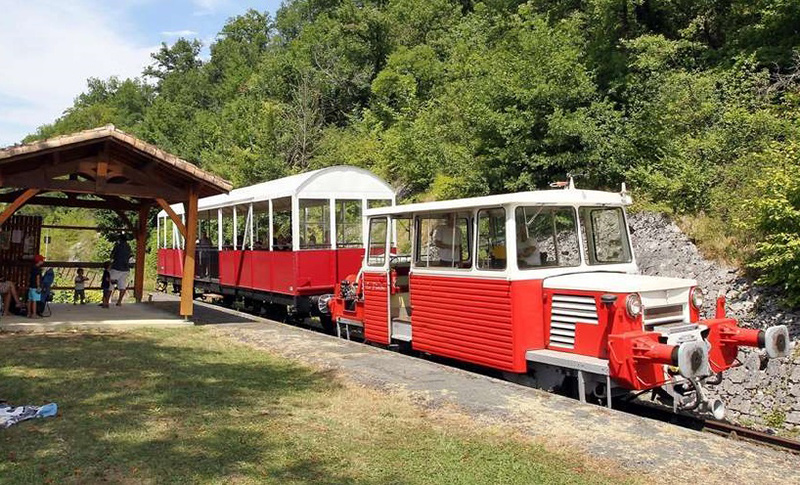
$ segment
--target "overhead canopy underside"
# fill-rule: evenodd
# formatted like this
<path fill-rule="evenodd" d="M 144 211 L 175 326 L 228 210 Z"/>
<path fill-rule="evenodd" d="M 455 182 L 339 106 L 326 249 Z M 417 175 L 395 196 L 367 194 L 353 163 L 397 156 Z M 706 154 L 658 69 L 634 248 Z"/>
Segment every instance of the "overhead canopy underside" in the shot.
<path fill-rule="evenodd" d="M 5 190 L 0 196 L 0 202 L 12 202 L 27 189 L 38 189 L 37 195 L 28 200 L 27 204 L 123 210 L 136 210 L 143 199 L 161 199 L 169 203 L 186 202 L 190 188 L 195 190 L 200 198 L 228 192 L 233 188 L 230 183 L 156 147 L 108 125 L 104 127 L 46 140 L 7 148 L 0 150 L 0 184 Z"/>

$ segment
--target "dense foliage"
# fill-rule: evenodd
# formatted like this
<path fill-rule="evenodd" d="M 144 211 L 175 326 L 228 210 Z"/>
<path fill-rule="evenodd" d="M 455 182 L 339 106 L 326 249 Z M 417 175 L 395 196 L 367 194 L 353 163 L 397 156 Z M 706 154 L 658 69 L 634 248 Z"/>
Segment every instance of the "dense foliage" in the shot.
<path fill-rule="evenodd" d="M 253 10 L 228 21 L 206 54 L 198 41 L 183 40 L 161 47 L 139 80 L 90 80 L 88 89 L 59 120 L 38 130 L 36 138 L 112 123 L 242 185 L 334 163 L 369 167 L 395 184 L 404 200 L 466 196 L 539 188 L 569 172 L 582 174 L 581 186 L 614 187 L 625 179 L 645 204 L 709 222 L 702 226 L 734 243 L 721 255 L 750 262 L 766 282 L 784 285 L 796 304 L 800 299 L 800 160 L 798 150 L 800 92 L 797 50 L 800 46 L 800 2 L 790 0 L 490 0 L 298 0 L 287 2 L 274 17 Z"/>

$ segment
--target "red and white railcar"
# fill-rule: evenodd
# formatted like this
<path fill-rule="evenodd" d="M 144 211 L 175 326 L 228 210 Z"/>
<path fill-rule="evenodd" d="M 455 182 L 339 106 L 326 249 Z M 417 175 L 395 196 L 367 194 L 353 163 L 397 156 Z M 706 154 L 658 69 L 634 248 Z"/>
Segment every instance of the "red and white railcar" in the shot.
<path fill-rule="evenodd" d="M 703 293 L 694 280 L 639 275 L 630 240 L 625 210 L 631 199 L 625 194 L 575 189 L 571 181 L 564 190 L 549 190 L 379 208 L 368 210 L 368 250 L 359 273 L 349 276 L 328 299 L 328 306 L 340 335 L 361 334 L 366 341 L 387 345 L 401 343 L 419 351 L 501 370 L 514 379 L 535 380 L 537 385 L 549 388 L 571 386 L 581 399 L 593 396 L 610 404 L 613 393 L 653 389 L 677 408 L 699 408 L 720 415 L 725 406 L 706 400 L 702 384 L 717 380 L 720 373 L 734 365 L 739 346 L 765 347 L 770 357 L 786 356 L 790 343 L 785 325 L 763 330 L 745 330 L 724 315 L 724 301 L 719 301 L 716 318 L 702 319 Z"/>
<path fill-rule="evenodd" d="M 197 246 L 195 288 L 201 292 L 221 294 L 228 301 L 243 297 L 252 306 L 268 306 L 285 309 L 300 315 L 312 314 L 318 307 L 316 300 L 320 295 L 332 292 L 339 281 L 360 268 L 364 253 L 364 212 L 367 208 L 394 205 L 394 190 L 384 181 L 369 171 L 349 166 L 337 166 L 300 174 L 234 190 L 228 194 L 204 198 L 199 201 L 199 240 Z M 182 276 L 181 254 L 185 246 L 178 230 L 163 210 L 158 215 L 158 279 L 163 288 L 173 285 L 179 287 Z M 183 205 L 177 204 L 171 207 L 180 216 L 184 211 Z"/>

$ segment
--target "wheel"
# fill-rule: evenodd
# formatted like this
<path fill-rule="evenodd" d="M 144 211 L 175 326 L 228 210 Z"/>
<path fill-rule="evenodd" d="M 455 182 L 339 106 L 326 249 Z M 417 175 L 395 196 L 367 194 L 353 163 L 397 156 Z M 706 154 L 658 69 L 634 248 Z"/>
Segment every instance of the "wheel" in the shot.
<path fill-rule="evenodd" d="M 235 297 L 232 295 L 223 295 L 222 301 L 222 305 L 226 307 L 231 308 L 235 302 Z"/>

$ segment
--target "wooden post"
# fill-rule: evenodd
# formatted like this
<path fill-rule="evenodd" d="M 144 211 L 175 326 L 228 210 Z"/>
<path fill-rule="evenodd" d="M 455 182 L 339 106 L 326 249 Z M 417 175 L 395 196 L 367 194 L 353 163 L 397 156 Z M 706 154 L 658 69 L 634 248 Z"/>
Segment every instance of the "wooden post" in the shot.
<path fill-rule="evenodd" d="M 195 187 L 189 188 L 189 195 L 188 202 L 185 207 L 186 225 L 184 260 L 181 289 L 181 297 L 180 314 L 187 318 L 193 315 L 194 282 L 195 272 L 195 255 L 197 231 L 198 201 L 198 193 Z"/>
<path fill-rule="evenodd" d="M 39 189 L 27 189 L 18 197 L 11 203 L 7 206 L 0 216 L 0 226 L 6 222 L 11 216 L 29 200 L 36 195 L 39 191 Z"/>
<path fill-rule="evenodd" d="M 143 297 L 143 291 L 146 251 L 147 239 L 147 226 L 150 210 L 149 204 L 143 204 L 139 211 L 138 227 L 136 233 L 137 248 L 136 249 L 136 262 L 134 278 L 134 293 L 136 301 L 140 303 Z"/>

